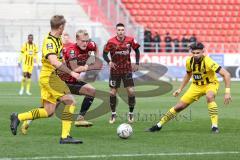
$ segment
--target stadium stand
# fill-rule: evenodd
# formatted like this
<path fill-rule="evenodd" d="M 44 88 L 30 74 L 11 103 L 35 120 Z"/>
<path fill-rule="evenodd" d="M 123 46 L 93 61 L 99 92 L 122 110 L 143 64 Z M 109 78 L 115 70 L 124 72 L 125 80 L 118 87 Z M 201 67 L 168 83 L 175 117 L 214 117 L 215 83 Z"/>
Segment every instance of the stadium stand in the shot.
<path fill-rule="evenodd" d="M 211 51 L 211 48 L 217 48 L 219 47 L 224 48 L 224 52 L 233 53 L 239 52 L 240 32 L 240 0 L 122 0 L 122 2 L 130 12 L 135 19 L 135 21 L 148 28 L 153 32 L 157 32 L 161 35 L 165 35 L 168 31 L 172 37 L 180 37 L 184 34 L 190 35 L 195 34 L 199 40 L 208 44 L 209 44 L 209 52 L 213 52 L 217 52 L 217 50 Z"/>

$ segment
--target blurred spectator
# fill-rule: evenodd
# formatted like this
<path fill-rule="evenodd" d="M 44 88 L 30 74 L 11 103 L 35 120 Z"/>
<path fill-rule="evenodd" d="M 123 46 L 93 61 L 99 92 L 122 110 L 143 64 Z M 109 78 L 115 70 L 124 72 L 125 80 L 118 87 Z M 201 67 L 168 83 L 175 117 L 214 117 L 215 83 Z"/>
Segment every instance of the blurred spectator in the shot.
<path fill-rule="evenodd" d="M 150 30 L 148 29 L 147 28 L 144 32 L 144 52 L 151 52 L 151 48 L 152 34 Z"/>
<path fill-rule="evenodd" d="M 172 43 L 172 38 L 170 36 L 168 32 L 166 34 L 165 40 L 164 38 L 165 44 L 165 51 L 168 52 L 172 52 L 172 46 L 171 41 Z"/>
<path fill-rule="evenodd" d="M 175 53 L 180 52 L 180 47 L 178 38 L 176 38 L 173 40 L 174 46 L 174 52 L 177 52 Z"/>
<path fill-rule="evenodd" d="M 186 37 L 186 34 L 184 34 L 181 41 L 182 45 L 182 52 L 188 52 L 188 45 L 189 41 Z"/>
<path fill-rule="evenodd" d="M 197 41 L 197 39 L 195 34 L 192 34 L 192 35 L 189 39 L 190 44 L 198 42 Z"/>
<path fill-rule="evenodd" d="M 154 47 L 154 51 L 157 52 L 161 52 L 161 46 L 160 48 L 161 39 L 159 34 L 157 33 L 159 32 L 155 32 L 155 36 L 153 37 Z"/>

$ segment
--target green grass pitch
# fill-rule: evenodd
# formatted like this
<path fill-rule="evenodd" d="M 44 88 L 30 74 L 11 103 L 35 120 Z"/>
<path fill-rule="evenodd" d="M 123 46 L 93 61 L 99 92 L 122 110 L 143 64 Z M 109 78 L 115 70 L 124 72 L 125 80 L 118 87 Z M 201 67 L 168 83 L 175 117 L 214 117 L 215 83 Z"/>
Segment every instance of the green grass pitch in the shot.
<path fill-rule="evenodd" d="M 21 160 L 24 159 L 114 159 L 118 160 L 123 159 L 138 159 L 174 159 L 178 160 L 182 159 L 187 160 L 189 159 L 198 160 L 202 159 L 207 160 L 217 159 L 216 160 L 240 160 L 240 99 L 239 92 L 240 82 L 232 82 L 232 103 L 228 106 L 224 106 L 223 102 L 224 86 L 222 82 L 216 100 L 218 105 L 219 113 L 219 122 L 220 134 L 212 134 L 210 131 L 210 124 L 205 97 L 203 97 L 197 102 L 193 104 L 176 119 L 165 125 L 159 133 L 150 133 L 143 131 L 157 122 L 159 117 L 160 113 L 164 113 L 180 99 L 171 96 L 172 91 L 164 95 L 150 98 L 137 98 L 137 103 L 135 113 L 137 114 L 136 121 L 132 126 L 134 133 L 129 139 L 125 140 L 118 138 L 116 134 L 116 129 L 119 124 L 126 122 L 124 114 L 128 111 L 127 105 L 121 100 L 117 109 L 119 116 L 117 123 L 112 125 L 108 124 L 110 113 L 93 120 L 94 126 L 90 128 L 80 128 L 72 127 L 72 136 L 83 140 L 85 144 L 77 145 L 60 145 L 59 142 L 61 127 L 60 119 L 54 117 L 47 119 L 36 120 L 30 127 L 28 135 L 21 135 L 19 129 L 17 137 L 11 134 L 9 126 L 10 122 L 9 117 L 10 113 L 27 111 L 40 105 L 40 92 L 37 84 L 33 84 L 32 89 L 33 96 L 18 96 L 19 83 L 0 83 L 0 104 L 1 108 L 0 117 L 0 160 L 5 158 Z M 92 83 L 97 89 L 108 91 L 108 84 L 103 82 Z M 82 98 L 77 97 L 78 110 L 79 110 Z M 93 104 L 92 108 L 96 107 L 100 102 L 97 98 Z M 136 87 L 136 90 L 146 90 L 151 87 Z M 175 90 L 180 83 L 173 83 Z"/>

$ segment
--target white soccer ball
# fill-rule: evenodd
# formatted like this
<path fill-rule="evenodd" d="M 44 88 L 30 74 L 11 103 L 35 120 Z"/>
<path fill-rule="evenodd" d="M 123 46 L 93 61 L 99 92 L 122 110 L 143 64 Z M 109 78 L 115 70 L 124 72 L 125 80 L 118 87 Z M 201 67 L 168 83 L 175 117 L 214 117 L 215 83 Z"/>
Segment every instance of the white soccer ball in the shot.
<path fill-rule="evenodd" d="M 133 131 L 132 127 L 128 124 L 126 123 L 124 123 L 120 125 L 119 126 L 117 129 L 117 135 L 121 138 L 126 139 L 130 137 L 132 135 Z"/>

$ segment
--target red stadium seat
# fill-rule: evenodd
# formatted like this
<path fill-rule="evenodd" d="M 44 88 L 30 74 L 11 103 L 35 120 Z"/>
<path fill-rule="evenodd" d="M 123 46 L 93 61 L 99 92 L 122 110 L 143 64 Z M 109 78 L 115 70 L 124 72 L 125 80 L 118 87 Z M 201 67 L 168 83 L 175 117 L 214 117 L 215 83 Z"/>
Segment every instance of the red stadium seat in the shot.
<path fill-rule="evenodd" d="M 168 31 L 175 36 L 181 35 L 185 33 L 188 34 L 195 33 L 198 39 L 204 41 L 208 42 L 225 43 L 240 43 L 240 20 L 239 16 L 240 6 L 240 0 L 122 0 L 122 2 L 134 17 L 136 21 L 146 27 L 147 26 L 154 30 L 154 32 L 157 31 L 161 34 L 164 34 Z M 227 51 L 234 51 L 233 49 L 229 50 Z M 215 46 L 219 47 L 218 45 Z"/>

